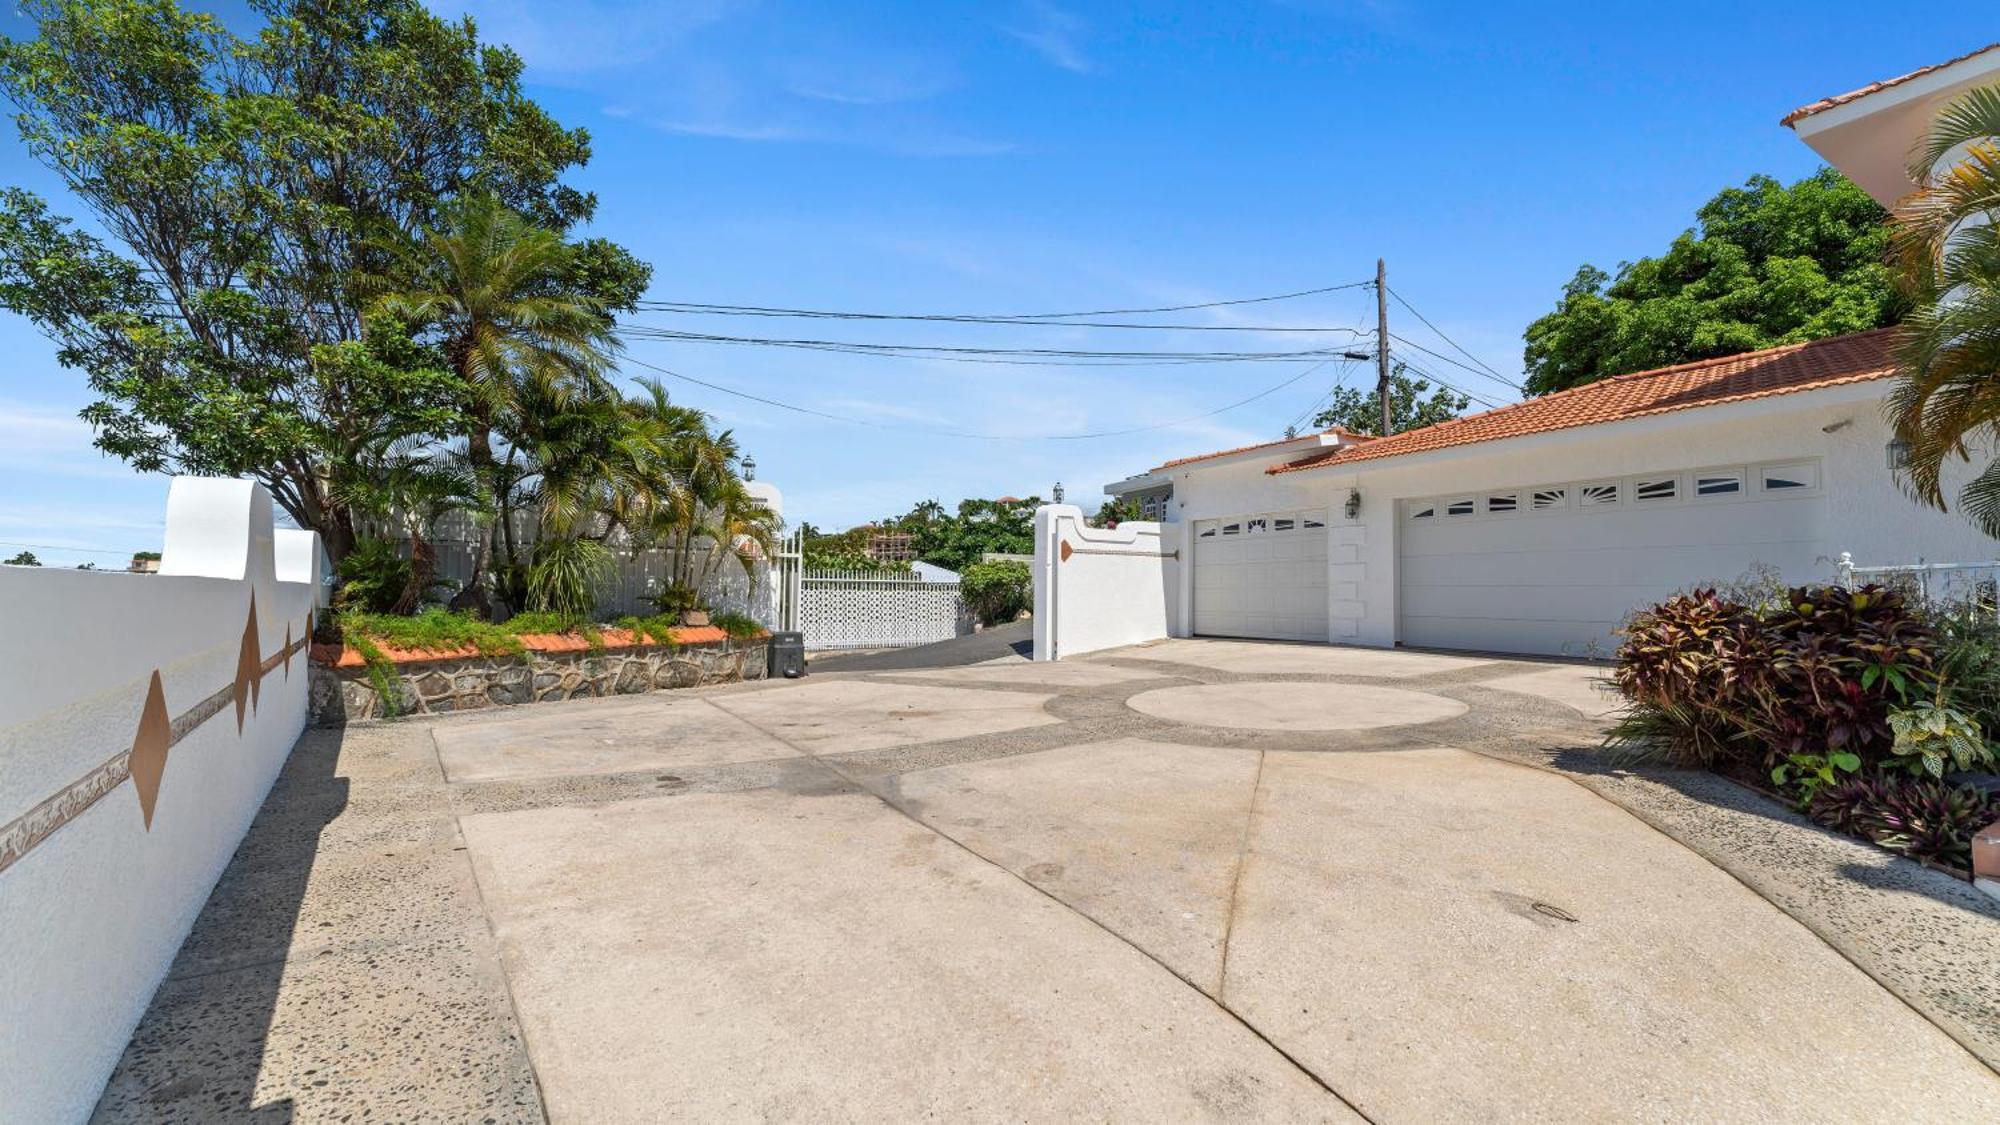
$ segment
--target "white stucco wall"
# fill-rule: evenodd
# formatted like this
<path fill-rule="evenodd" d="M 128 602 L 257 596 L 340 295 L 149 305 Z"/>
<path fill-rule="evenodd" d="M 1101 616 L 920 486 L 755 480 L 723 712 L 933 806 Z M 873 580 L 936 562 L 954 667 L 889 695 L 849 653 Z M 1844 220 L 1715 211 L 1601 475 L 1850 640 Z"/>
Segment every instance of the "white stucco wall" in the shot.
<path fill-rule="evenodd" d="M 1399 640 L 1397 569 L 1400 501 L 1450 493 L 1576 482 L 1591 478 L 1813 458 L 1821 462 L 1825 479 L 1809 563 L 1781 567 L 1788 581 L 1831 581 L 1839 553 L 1848 550 L 1859 564 L 1993 559 L 2000 547 L 1954 512 L 1944 514 L 1917 505 L 1904 496 L 1888 466 L 1886 448 L 1891 436 L 1881 412 L 1882 382 L 1555 432 L 1547 435 L 1356 464 L 1351 472 L 1332 469 L 1278 476 L 1321 478 L 1330 495 L 1344 499 L 1352 486 L 1364 499 L 1358 527 L 1346 525 L 1334 503 L 1331 597 L 1337 605 L 1335 639 L 1387 646 Z M 1687 560 L 1684 584 L 1735 579 L 1745 572 L 1740 560 L 1719 552 Z M 1342 637 L 1338 620 L 1342 612 L 1352 615 L 1353 633 Z"/>
<path fill-rule="evenodd" d="M 257 651 L 266 662 L 309 639 L 306 624 L 319 596 L 322 559 L 315 534 L 273 527 L 270 498 L 260 486 L 243 481 L 178 478 L 170 491 L 165 549 L 159 575 L 0 566 L 0 617 L 8 637 L 0 679 L 0 934 L 5 934 L 0 979 L 0 1118 L 40 1122 L 84 1121 L 200 909 L 306 722 L 307 667 L 304 643 L 261 676 L 254 706 L 245 706 L 240 733 L 233 698 L 198 724 L 198 706 L 237 683 L 252 599 L 256 605 Z M 133 748 L 154 674 L 159 676 L 167 716 L 191 727 L 167 752 L 149 827 L 122 757 Z"/>
<path fill-rule="evenodd" d="M 1129 521 L 1112 530 L 1087 528 L 1081 509 L 1067 504 L 1039 507 L 1035 516 L 1036 552 L 1031 569 L 1034 581 L 1034 660 L 1050 660 L 1181 634 L 1180 525 Z"/>

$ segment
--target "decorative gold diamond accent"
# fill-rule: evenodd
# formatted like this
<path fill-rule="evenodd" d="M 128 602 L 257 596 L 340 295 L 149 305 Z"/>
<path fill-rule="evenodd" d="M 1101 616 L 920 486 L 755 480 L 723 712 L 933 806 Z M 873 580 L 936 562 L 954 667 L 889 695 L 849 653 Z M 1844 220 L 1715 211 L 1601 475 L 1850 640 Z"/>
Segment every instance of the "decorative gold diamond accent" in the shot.
<path fill-rule="evenodd" d="M 260 691 L 262 659 L 259 644 L 255 597 L 253 592 L 240 648 L 236 679 L 233 688 L 237 723 L 240 736 L 245 722 L 246 705 L 254 714 Z"/>
<path fill-rule="evenodd" d="M 171 741 L 171 719 L 167 710 L 161 678 L 157 670 L 152 675 L 149 689 L 128 761 L 128 768 L 140 802 L 145 827 L 149 830 Z"/>

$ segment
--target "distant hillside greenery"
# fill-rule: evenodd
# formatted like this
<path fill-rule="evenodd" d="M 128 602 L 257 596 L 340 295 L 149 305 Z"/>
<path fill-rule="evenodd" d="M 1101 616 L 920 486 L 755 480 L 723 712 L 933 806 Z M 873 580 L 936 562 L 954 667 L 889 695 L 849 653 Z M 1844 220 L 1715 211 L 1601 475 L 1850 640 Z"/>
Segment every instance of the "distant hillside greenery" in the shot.
<path fill-rule="evenodd" d="M 1524 335 L 1528 393 L 1545 394 L 1619 374 L 1876 328 L 1897 322 L 1904 310 L 1885 261 L 1889 238 L 1885 211 L 1854 184 L 1830 168 L 1788 186 L 1761 174 L 1718 194 L 1697 212 L 1698 226 L 1681 234 L 1662 256 L 1621 264 L 1615 276 L 1588 264 L 1567 284 L 1555 311 L 1530 324 Z"/>

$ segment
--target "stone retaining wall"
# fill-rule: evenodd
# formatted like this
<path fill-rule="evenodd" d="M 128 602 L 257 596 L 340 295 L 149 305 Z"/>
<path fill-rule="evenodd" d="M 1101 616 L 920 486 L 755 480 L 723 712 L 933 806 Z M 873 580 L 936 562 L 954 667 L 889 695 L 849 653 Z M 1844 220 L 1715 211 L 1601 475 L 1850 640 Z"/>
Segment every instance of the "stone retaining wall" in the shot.
<path fill-rule="evenodd" d="M 768 637 L 741 642 L 730 640 L 671 648 L 654 645 L 605 648 L 599 651 L 539 652 L 498 656 L 460 656 L 432 659 L 398 657 L 391 687 L 400 697 L 388 715 L 433 714 L 547 701 L 637 693 L 764 678 L 768 665 Z M 316 662 L 311 666 L 310 703 L 312 725 L 325 727 L 385 717 L 383 702 L 368 669 L 350 661 Z"/>

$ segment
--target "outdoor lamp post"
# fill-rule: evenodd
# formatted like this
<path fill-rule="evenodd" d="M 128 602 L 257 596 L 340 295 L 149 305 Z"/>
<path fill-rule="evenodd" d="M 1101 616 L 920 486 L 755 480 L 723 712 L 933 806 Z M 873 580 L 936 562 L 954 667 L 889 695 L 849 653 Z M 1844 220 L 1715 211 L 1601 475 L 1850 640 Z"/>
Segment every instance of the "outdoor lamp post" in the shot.
<path fill-rule="evenodd" d="M 756 463 L 753 455 L 745 455 L 741 463 L 743 481 L 755 481 Z"/>
<path fill-rule="evenodd" d="M 1061 504 L 1064 498 L 1064 490 L 1062 485 L 1059 481 L 1054 484 L 1052 494 L 1054 503 Z"/>

